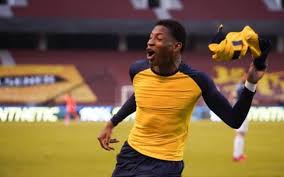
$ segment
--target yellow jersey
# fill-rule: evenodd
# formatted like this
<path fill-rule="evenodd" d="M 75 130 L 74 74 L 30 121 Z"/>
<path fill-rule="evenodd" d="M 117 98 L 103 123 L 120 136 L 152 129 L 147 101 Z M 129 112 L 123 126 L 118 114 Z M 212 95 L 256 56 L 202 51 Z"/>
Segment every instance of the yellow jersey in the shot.
<path fill-rule="evenodd" d="M 201 95 L 209 108 L 223 120 L 227 124 L 233 128 L 237 128 L 241 126 L 242 122 L 244 121 L 249 110 L 254 93 L 246 88 L 243 89 L 237 102 L 233 107 L 223 95 L 219 92 L 214 83 L 206 74 L 193 69 L 184 63 L 181 63 L 176 72 L 167 76 L 160 75 L 151 70 L 150 63 L 146 60 L 141 60 L 130 66 L 130 76 L 132 80 L 134 88 L 134 93 L 111 120 L 114 126 L 130 114 L 136 110 L 136 117 L 134 125 L 128 137 L 128 144 L 135 150 L 144 155 L 158 159 L 172 161 L 179 161 L 183 159 L 183 154 L 189 127 L 191 115 L 196 104 Z"/>
<path fill-rule="evenodd" d="M 136 102 L 136 120 L 128 138 L 128 142 L 130 146 L 142 154 L 155 158 L 165 160 L 178 161 L 183 159 L 183 152 L 188 132 L 188 128 L 190 119 L 193 109 L 201 94 L 201 90 L 195 81 L 188 75 L 179 70 L 175 74 L 168 76 L 162 76 L 153 72 L 150 67 L 142 67 L 147 65 L 148 61 L 143 61 L 133 68 L 134 69 L 132 78 Z"/>

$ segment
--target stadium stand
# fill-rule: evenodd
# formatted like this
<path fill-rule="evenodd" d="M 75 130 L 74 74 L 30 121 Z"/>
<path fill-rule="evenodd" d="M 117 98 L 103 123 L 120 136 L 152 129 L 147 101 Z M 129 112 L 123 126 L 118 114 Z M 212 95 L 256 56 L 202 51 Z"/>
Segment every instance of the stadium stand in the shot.
<path fill-rule="evenodd" d="M 247 1 L 243 0 L 237 1 L 231 1 L 229 2 L 225 0 L 211 1 L 207 1 L 203 3 L 199 3 L 201 2 L 197 0 L 185 1 L 187 0 L 181 2 L 183 2 L 184 7 L 183 11 L 173 11 L 173 16 L 178 19 L 187 20 L 230 20 L 228 21 L 237 20 L 244 20 L 242 19 L 251 20 L 262 20 L 260 21 L 269 20 L 283 20 L 284 16 L 284 13 L 279 12 L 269 11 L 265 4 L 260 0 L 253 0 Z"/>
<path fill-rule="evenodd" d="M 130 2 L 125 0 L 121 1 L 117 1 L 107 0 L 102 1 L 84 0 L 83 2 L 79 2 L 75 0 L 64 0 L 56 1 L 58 0 L 44 1 L 30 0 L 27 7 L 12 7 L 15 16 L 24 17 L 49 17 L 72 18 L 83 18 L 106 19 L 152 19 L 155 17 L 153 12 L 152 14 L 150 10 L 142 11 L 136 11 L 132 6 Z M 112 8 L 116 6 L 118 8 Z"/>
<path fill-rule="evenodd" d="M 135 10 L 133 3 L 133 1 L 128 0 L 118 1 L 106 0 L 102 1 L 84 0 L 82 3 L 75 0 L 54 0 L 46 1 L 28 0 L 28 6 L 24 7 L 12 7 L 15 16 L 20 17 L 50 17 L 73 18 L 83 18 L 106 19 L 144 19 L 151 20 L 156 17 L 151 9 Z M 186 20 L 238 20 L 242 19 L 259 20 L 275 20 L 284 18 L 284 13 L 269 11 L 263 2 L 264 1 L 256 0 L 245 1 L 247 0 L 231 1 L 228 5 L 228 1 L 224 0 L 202 2 L 195 0 L 185 1 L 187 0 L 181 0 L 182 10 L 172 10 L 172 17 L 177 19 Z"/>
<path fill-rule="evenodd" d="M 207 45 L 211 37 L 215 32 L 218 25 L 223 22 L 226 31 L 240 30 L 245 25 L 249 24 L 258 32 L 271 39 L 273 43 L 273 51 L 269 65 L 270 76 L 266 79 L 267 83 L 263 84 L 268 90 L 272 88 L 277 95 L 283 97 L 283 73 L 284 64 L 283 60 L 284 42 L 284 10 L 274 11 L 267 7 L 265 1 L 251 0 L 230 1 L 222 0 L 201 2 L 197 0 L 186 1 L 182 0 L 167 0 L 159 1 L 159 8 L 149 8 L 150 0 L 132 0 L 114 1 L 108 0 L 100 1 L 86 0 L 82 1 L 68 0 L 53 0 L 47 1 L 27 0 L 14 0 L 13 4 L 9 1 L 2 1 L 0 8 L 10 11 L 5 15 L 3 10 L 0 14 L 0 48 L 9 51 L 15 64 L 73 64 L 80 72 L 86 82 L 97 97 L 96 105 L 117 105 L 121 103 L 121 87 L 131 84 L 128 75 L 128 66 L 136 60 L 144 58 L 145 54 L 144 50 L 149 33 L 154 23 L 158 18 L 167 17 L 178 19 L 184 23 L 189 33 L 189 45 L 185 53 L 184 60 L 196 68 L 205 71 L 209 74 L 215 76 L 218 82 L 217 74 L 214 68 L 217 65 L 210 62 L 210 54 L 207 49 Z M 219 64 L 225 67 L 227 74 L 238 73 L 234 68 L 243 68 L 250 61 L 248 59 L 232 64 Z M 233 83 L 229 81 L 220 85 L 224 92 L 228 93 Z M 262 89 L 260 96 L 269 97 L 271 93 Z"/>
<path fill-rule="evenodd" d="M 62 51 L 50 50 L 45 52 L 30 50 L 12 50 L 13 55 L 17 64 L 26 64 L 30 63 L 43 64 L 67 64 L 71 63 L 76 66 L 94 93 L 98 96 L 98 100 L 97 104 L 107 105 L 112 104 L 119 104 L 120 102 L 121 89 L 123 85 L 132 85 L 128 73 L 129 66 L 136 60 L 144 58 L 144 52 L 136 51 L 125 52 L 111 51 L 98 51 L 88 50 L 66 51 Z M 186 52 L 184 56 L 184 61 L 193 67 L 206 72 L 217 79 L 223 77 L 224 81 L 220 83 L 220 87 L 225 88 L 224 92 L 228 94 L 230 90 L 225 89 L 233 85 L 237 82 L 242 73 L 238 73 L 237 70 L 241 68 L 243 72 L 250 61 L 249 57 L 241 61 L 232 63 L 213 63 L 210 58 L 210 54 L 204 53 Z M 268 83 L 263 83 L 263 89 L 273 89 L 275 94 L 282 94 L 281 85 L 283 82 L 284 75 L 283 71 L 284 61 L 282 60 L 283 54 L 272 53 L 270 58 L 269 65 L 269 74 L 265 79 Z M 228 69 L 223 73 L 223 76 L 219 76 L 215 68 L 217 67 L 223 66 Z M 260 91 L 263 97 L 267 97 L 272 96 L 270 92 L 267 93 L 261 89 Z M 234 77 L 237 79 L 234 81 Z M 274 81 L 276 83 L 270 83 Z"/>

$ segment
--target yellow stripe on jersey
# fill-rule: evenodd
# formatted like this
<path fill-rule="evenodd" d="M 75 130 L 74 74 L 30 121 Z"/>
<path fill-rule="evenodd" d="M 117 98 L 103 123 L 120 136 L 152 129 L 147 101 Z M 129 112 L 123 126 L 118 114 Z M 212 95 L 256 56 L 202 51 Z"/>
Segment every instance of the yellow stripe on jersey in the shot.
<path fill-rule="evenodd" d="M 137 107 L 136 110 L 136 120 L 128 139 L 130 146 L 142 154 L 155 158 L 163 160 L 178 161 L 182 160 L 185 143 L 188 132 L 189 121 L 194 107 L 198 99 L 201 95 L 201 89 L 197 84 L 190 76 L 179 71 L 173 75 L 169 76 L 161 76 L 156 74 L 149 68 L 134 74 L 133 83 Z"/>

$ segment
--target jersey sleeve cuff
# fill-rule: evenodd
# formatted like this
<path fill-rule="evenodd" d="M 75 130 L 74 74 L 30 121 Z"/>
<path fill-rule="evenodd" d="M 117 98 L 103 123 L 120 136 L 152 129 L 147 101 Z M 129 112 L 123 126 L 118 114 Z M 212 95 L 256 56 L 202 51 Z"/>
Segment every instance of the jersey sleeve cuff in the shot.
<path fill-rule="evenodd" d="M 245 83 L 245 87 L 252 92 L 255 92 L 256 90 L 256 88 L 257 84 L 249 83 L 251 82 L 247 81 Z"/>

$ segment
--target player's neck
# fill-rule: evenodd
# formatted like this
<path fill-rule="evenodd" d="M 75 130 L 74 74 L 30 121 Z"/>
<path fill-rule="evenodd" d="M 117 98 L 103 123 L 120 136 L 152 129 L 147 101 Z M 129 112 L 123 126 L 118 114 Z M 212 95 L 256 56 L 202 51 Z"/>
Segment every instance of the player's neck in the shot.
<path fill-rule="evenodd" d="M 181 57 L 179 56 L 175 61 L 175 62 L 170 65 L 154 66 L 153 65 L 152 70 L 156 73 L 160 75 L 165 75 L 165 76 L 174 74 L 176 73 L 178 69 L 180 64 L 181 64 Z"/>

